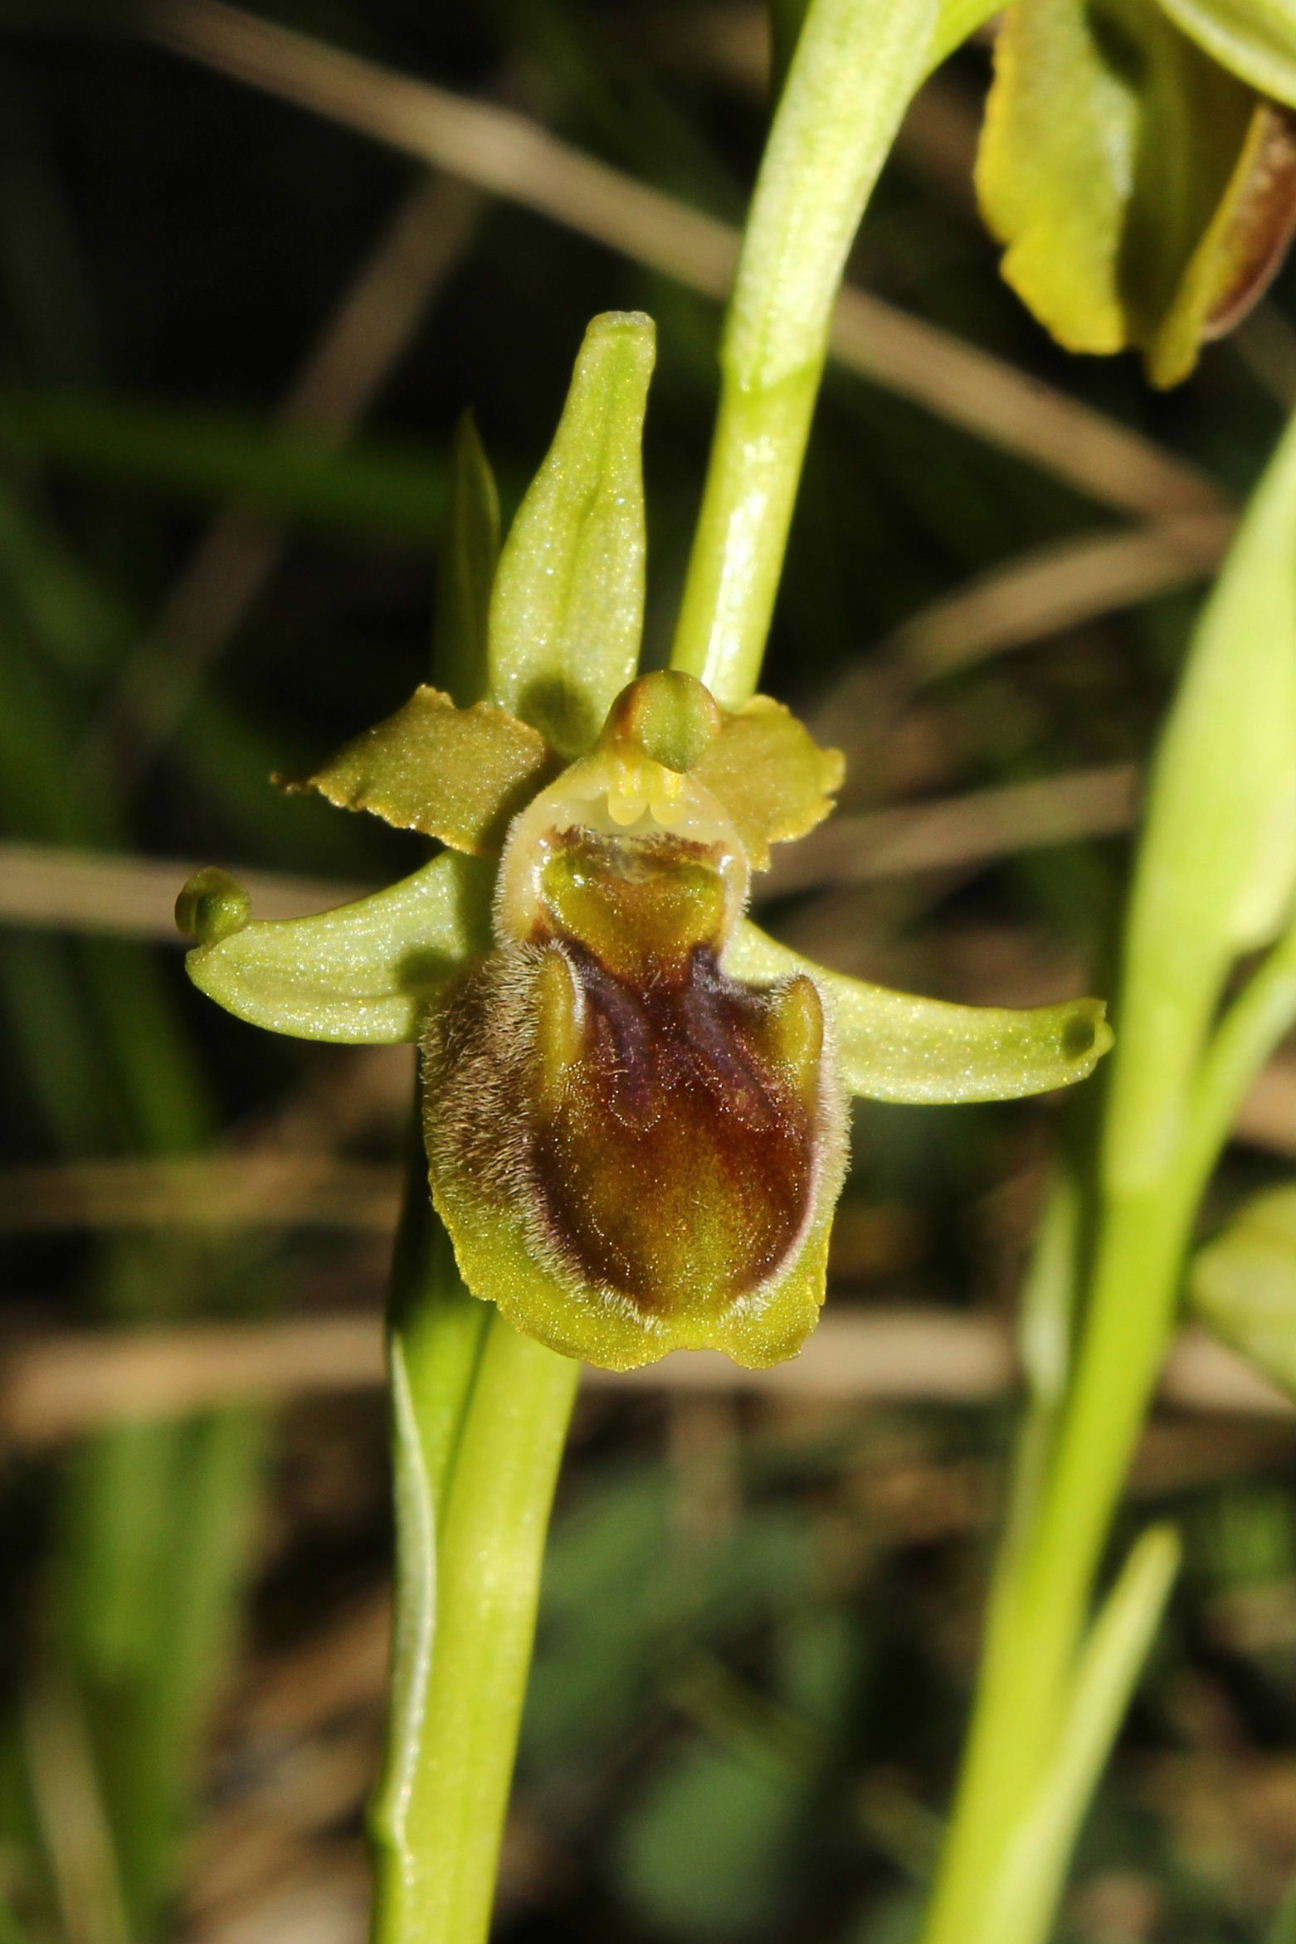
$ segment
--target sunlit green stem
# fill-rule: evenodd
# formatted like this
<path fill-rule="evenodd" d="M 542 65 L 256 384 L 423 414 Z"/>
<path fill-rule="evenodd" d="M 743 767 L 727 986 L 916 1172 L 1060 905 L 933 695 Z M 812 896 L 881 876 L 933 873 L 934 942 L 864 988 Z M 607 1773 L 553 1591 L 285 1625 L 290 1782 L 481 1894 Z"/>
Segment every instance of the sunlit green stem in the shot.
<path fill-rule="evenodd" d="M 1296 1019 L 1296 933 L 1294 929 L 1277 946 L 1223 1018 L 1202 1060 L 1172 1164 L 1138 1194 L 1110 1195 L 1102 1214 L 1083 1341 L 1051 1450 L 998 1564 L 972 1740 L 924 1944 L 948 1944 L 984 1933 L 1010 1858 L 1034 1809 L 1041 1777 L 1056 1745 L 1105 1541 L 1174 1322 L 1178 1285 L 1199 1198 L 1253 1075 Z M 1052 1904 L 1036 1903 L 1031 1928 L 1007 1932 L 998 1917 L 995 1944 L 1035 1944 L 1046 1935 Z"/>
<path fill-rule="evenodd" d="M 748 220 L 724 335 L 720 412 L 673 654 L 673 665 L 699 676 L 726 707 L 740 706 L 757 684 L 808 432 L 825 359 L 832 312 L 849 247 L 895 131 L 926 66 L 939 19 L 935 0 L 813 0 L 780 98 Z"/>
<path fill-rule="evenodd" d="M 421 1153 L 411 1163 L 409 1194 L 396 1254 L 391 1340 L 398 1562 L 389 1744 L 383 1782 L 369 1816 L 375 1855 L 374 1944 L 478 1944 L 488 1936 L 499 1849 L 533 1636 L 541 1565 L 552 1496 L 581 1366 L 515 1333 L 496 1311 L 462 1289 L 447 1240 L 430 1207 Z"/>

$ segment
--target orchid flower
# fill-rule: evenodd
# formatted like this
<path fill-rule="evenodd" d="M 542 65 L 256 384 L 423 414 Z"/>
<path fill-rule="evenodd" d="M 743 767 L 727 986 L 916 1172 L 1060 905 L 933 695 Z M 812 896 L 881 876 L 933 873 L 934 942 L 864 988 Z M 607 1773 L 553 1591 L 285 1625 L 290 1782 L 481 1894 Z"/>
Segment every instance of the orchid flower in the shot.
<path fill-rule="evenodd" d="M 639 446 L 653 339 L 648 319 L 614 313 L 591 325 L 553 449 L 517 515 L 486 605 L 460 604 L 459 639 L 480 631 L 491 693 L 466 705 L 426 685 L 295 787 L 434 839 L 445 848 L 408 878 L 372 896 L 301 920 L 255 921 L 242 890 L 221 871 L 201 871 L 182 892 L 177 918 L 199 941 L 187 960 L 194 984 L 239 1018 L 282 1033 L 348 1043 L 414 1041 L 422 1048 L 429 1187 L 468 1289 L 553 1350 L 616 1370 L 646 1364 L 677 1348 L 715 1347 L 751 1369 L 793 1356 L 814 1327 L 824 1297 L 828 1233 L 845 1170 L 848 1097 L 919 1103 L 1008 1098 L 1065 1086 L 1086 1076 L 1112 1041 L 1101 1002 L 1089 999 L 1031 1010 L 968 1007 L 886 990 L 801 959 L 745 917 L 751 876 L 828 814 L 844 768 L 782 705 L 764 695 L 723 710 L 699 680 L 677 669 L 636 675 L 642 612 L 643 544 Z M 478 455 L 459 498 L 485 507 L 490 493 Z"/>

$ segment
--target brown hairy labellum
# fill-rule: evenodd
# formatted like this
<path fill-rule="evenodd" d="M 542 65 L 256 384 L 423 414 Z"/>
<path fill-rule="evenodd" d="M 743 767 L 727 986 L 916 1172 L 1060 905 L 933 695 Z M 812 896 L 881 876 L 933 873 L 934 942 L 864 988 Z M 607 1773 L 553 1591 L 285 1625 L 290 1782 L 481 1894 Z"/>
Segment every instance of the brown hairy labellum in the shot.
<path fill-rule="evenodd" d="M 516 819 L 502 861 L 496 907 L 496 949 L 466 975 L 433 1018 L 425 1042 L 428 1148 L 434 1194 L 469 1286 L 491 1296 L 518 1326 L 570 1354 L 617 1369 L 651 1361 L 675 1347 L 716 1347 L 754 1368 L 792 1355 L 813 1326 L 822 1300 L 828 1223 L 844 1167 L 844 1109 L 822 998 L 813 979 L 801 975 L 762 989 L 726 975 L 721 954 L 747 894 L 747 859 L 726 811 L 704 786 L 631 748 L 612 746 L 577 764 Z"/>

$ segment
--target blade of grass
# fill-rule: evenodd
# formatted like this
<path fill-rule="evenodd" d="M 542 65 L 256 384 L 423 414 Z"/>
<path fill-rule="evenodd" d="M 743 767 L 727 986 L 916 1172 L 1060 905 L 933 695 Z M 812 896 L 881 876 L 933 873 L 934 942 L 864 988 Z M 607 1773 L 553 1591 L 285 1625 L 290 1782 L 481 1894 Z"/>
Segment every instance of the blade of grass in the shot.
<path fill-rule="evenodd" d="M 126 400 L 91 391 L 34 389 L 21 393 L 0 393 L 0 447 L 106 477 L 184 494 L 200 502 L 236 499 L 265 517 L 291 520 L 326 531 L 350 530 L 400 543 L 426 542 L 437 534 L 444 503 L 443 473 L 434 459 L 360 444 L 338 454 L 331 436 L 299 429 L 273 428 L 229 414 Z"/>
<path fill-rule="evenodd" d="M 1180 1560 L 1180 1542 L 1171 1527 L 1157 1526 L 1145 1532 L 1132 1549 L 1119 1578 L 1093 1624 L 1078 1661 L 1068 1705 L 1061 1721 L 1057 1752 L 1039 1788 L 1032 1816 L 1023 1826 L 1010 1853 L 992 1906 L 987 1935 L 1045 1944 L 1078 1832 L 1117 1734 L 1165 1606 Z"/>
<path fill-rule="evenodd" d="M 194 1750 L 223 1661 L 217 1650 L 242 1583 L 246 1549 L 228 1535 L 246 1531 L 254 1468 L 247 1445 L 218 1420 L 191 1427 L 153 1426 L 114 1433 L 83 1448 L 68 1478 L 57 1514 L 52 1578 L 58 1600 L 49 1636 L 63 1651 L 58 1676 L 85 1712 L 88 1746 L 106 1811 L 128 1935 L 150 1935 L 171 1887 L 178 1830 L 188 1812 Z M 209 1118 L 198 1076 L 154 961 L 138 948 L 98 942 L 77 952 L 77 979 L 98 1020 L 85 1061 L 52 1069 L 49 1086 L 103 1097 L 130 1145 L 167 1153 L 202 1140 Z M 58 658 L 30 633 L 3 663 L 26 678 L 10 688 L 9 740 L 0 752 L 0 800 L 43 836 L 102 843 L 118 833 L 115 805 L 73 765 L 72 698 L 53 681 Z M 208 1282 L 207 1263 L 184 1245 L 132 1242 L 104 1249 L 95 1274 L 98 1299 L 108 1314 L 144 1316 L 197 1301 Z M 30 549 L 8 557 L 0 605 L 18 609 L 38 620 L 49 611 L 37 588 L 20 586 L 25 562 L 55 554 L 51 537 L 39 556 Z M 73 1034 L 81 996 L 70 983 L 53 989 L 40 1020 L 18 1017 L 18 1030 Z M 52 796 L 41 800 L 21 787 L 39 726 L 51 764 Z M 76 1139 L 77 1117 L 53 1099 L 56 1133 Z M 40 1045 L 31 1045 L 31 1062 L 43 1064 Z"/>

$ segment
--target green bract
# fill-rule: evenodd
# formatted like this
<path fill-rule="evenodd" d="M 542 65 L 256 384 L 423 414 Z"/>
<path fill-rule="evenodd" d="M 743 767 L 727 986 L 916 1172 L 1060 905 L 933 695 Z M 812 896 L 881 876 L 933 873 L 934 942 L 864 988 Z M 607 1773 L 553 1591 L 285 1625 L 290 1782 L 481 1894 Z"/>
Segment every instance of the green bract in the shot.
<path fill-rule="evenodd" d="M 652 327 L 634 316 L 595 320 L 553 451 L 522 507 L 501 559 L 488 633 L 494 699 L 464 707 L 428 687 L 298 785 L 454 847 L 387 891 L 312 918 L 259 924 L 224 874 L 201 873 L 181 897 L 180 916 L 201 938 L 188 963 L 196 984 L 239 1016 L 283 1032 L 343 1041 L 421 1041 L 431 1188 L 467 1285 L 523 1330 L 562 1352 L 617 1369 L 643 1364 L 677 1347 L 717 1347 L 751 1368 L 795 1354 L 823 1303 L 828 1230 L 845 1166 L 847 1096 L 921 1102 L 1009 1097 L 1064 1085 L 1087 1075 L 1112 1039 L 1097 1001 L 1017 1012 L 956 1006 L 868 986 L 795 957 L 744 919 L 751 873 L 768 865 L 771 844 L 801 837 L 830 811 L 843 764 L 767 696 L 724 711 L 696 678 L 675 669 L 632 679 L 643 599 L 638 453 Z M 477 450 L 460 450 L 478 507 L 487 507 Z M 458 623 L 470 638 L 482 609 L 460 598 Z"/>
<path fill-rule="evenodd" d="M 1201 342 L 1229 330 L 1262 293 L 1287 248 L 1296 216 L 1296 128 L 1289 104 L 1296 100 L 1296 14 L 1271 0 L 1185 0 L 1019 0 L 1005 15 L 977 166 L 978 192 L 987 224 L 1006 245 L 1003 274 L 1054 336 L 1070 350 L 1100 353 L 1138 347 L 1154 384 L 1174 385 L 1192 369 Z"/>
<path fill-rule="evenodd" d="M 1112 1192 L 1136 1191 L 1157 1180 L 1181 1142 L 1192 1078 L 1236 957 L 1269 943 L 1289 925 L 1296 888 L 1296 582 L 1290 569 L 1296 542 L 1296 424 L 1287 431 L 1250 503 L 1221 575 L 1202 613 L 1176 704 L 1157 751 L 1149 782 L 1142 853 L 1128 914 L 1121 1016 L 1125 1054 L 1113 1072 L 1105 1173 Z"/>
<path fill-rule="evenodd" d="M 1296 1187 L 1285 1185 L 1259 1194 L 1242 1207 L 1220 1234 L 1196 1253 L 1187 1287 L 1192 1310 L 1290 1394 L 1296 1394 Z"/>

